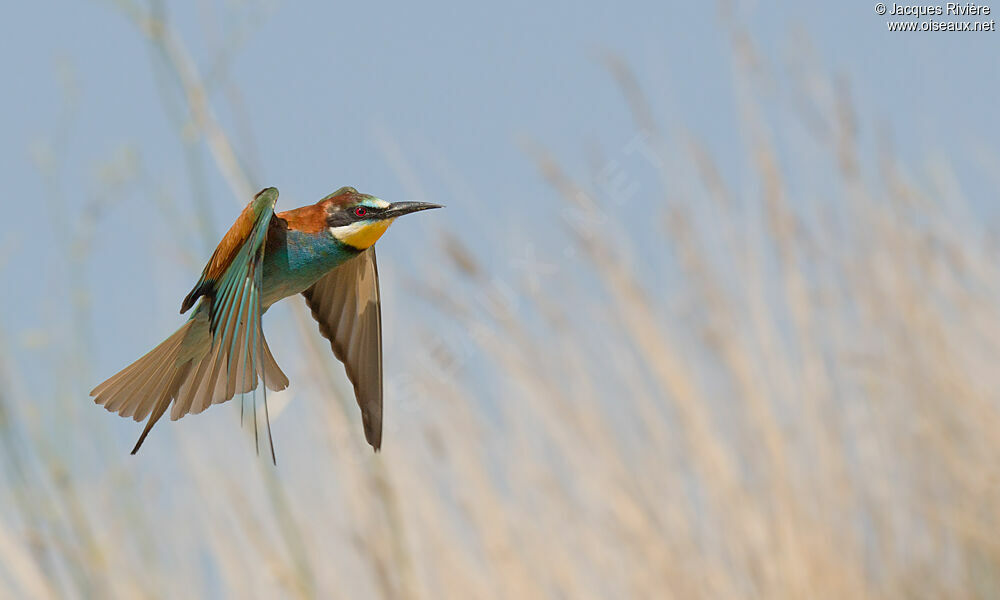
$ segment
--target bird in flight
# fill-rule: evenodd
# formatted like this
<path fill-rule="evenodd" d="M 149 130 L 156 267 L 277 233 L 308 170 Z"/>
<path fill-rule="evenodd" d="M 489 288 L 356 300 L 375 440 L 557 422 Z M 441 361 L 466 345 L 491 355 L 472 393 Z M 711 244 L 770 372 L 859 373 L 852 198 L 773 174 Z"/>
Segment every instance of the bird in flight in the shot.
<path fill-rule="evenodd" d="M 288 380 L 271 355 L 260 324 L 263 313 L 276 301 L 301 293 L 353 385 L 367 441 L 377 451 L 381 445 L 383 385 L 380 297 L 374 244 L 397 217 L 441 206 L 422 202 L 388 202 L 346 186 L 314 204 L 275 214 L 278 190 L 272 187 L 261 190 L 239 215 L 210 258 L 197 283 L 181 304 L 181 314 L 195 308 L 187 322 L 157 347 L 93 389 L 89 394 L 109 411 L 147 423 L 131 453 L 135 455 L 152 428 L 172 404 L 170 415 L 172 421 L 257 389 L 259 379 L 263 383 L 265 419 L 270 442 L 271 438 L 265 391 L 287 388 Z M 269 447 L 274 461 L 273 440 Z M 256 420 L 256 394 L 253 413 Z"/>

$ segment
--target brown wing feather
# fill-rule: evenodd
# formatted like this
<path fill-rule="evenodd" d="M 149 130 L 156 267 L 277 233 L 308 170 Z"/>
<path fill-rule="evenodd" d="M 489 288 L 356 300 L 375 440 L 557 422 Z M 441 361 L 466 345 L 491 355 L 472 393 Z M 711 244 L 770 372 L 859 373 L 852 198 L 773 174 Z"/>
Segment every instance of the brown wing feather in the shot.
<path fill-rule="evenodd" d="M 236 255 L 239 249 L 248 238 L 255 224 L 252 206 L 248 204 L 225 235 L 213 253 L 206 267 L 205 276 L 209 279 L 219 279 Z"/>
<path fill-rule="evenodd" d="M 221 278 L 238 253 L 240 249 L 250 236 L 256 222 L 255 203 L 258 197 L 272 188 L 268 188 L 258 193 L 253 200 L 246 205 L 214 251 L 203 271 L 199 281 L 184 300 L 180 312 L 184 313 L 191 308 L 200 296 L 209 292 L 217 281 Z"/>
<path fill-rule="evenodd" d="M 275 215 L 280 219 L 285 221 L 288 228 L 300 231 L 306 233 L 318 233 L 322 231 L 326 228 L 326 208 L 322 202 L 278 213 Z"/>
<path fill-rule="evenodd" d="M 334 354 L 345 366 L 346 372 L 354 387 L 357 402 L 361 410 L 366 439 L 377 451 L 381 444 L 382 418 L 382 349 L 380 300 L 377 267 L 374 248 L 369 249 L 330 272 L 303 293 L 323 336 L 330 340 Z"/>

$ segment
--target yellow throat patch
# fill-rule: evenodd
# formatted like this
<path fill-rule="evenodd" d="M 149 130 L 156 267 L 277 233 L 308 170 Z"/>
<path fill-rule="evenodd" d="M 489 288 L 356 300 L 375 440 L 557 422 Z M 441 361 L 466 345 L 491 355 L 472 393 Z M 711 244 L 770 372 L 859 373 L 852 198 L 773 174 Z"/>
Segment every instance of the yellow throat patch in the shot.
<path fill-rule="evenodd" d="M 359 222 L 344 226 L 328 228 L 332 235 L 337 239 L 343 243 L 351 246 L 360 250 L 364 250 L 372 246 L 385 232 L 394 219 L 387 219 L 371 222 Z"/>

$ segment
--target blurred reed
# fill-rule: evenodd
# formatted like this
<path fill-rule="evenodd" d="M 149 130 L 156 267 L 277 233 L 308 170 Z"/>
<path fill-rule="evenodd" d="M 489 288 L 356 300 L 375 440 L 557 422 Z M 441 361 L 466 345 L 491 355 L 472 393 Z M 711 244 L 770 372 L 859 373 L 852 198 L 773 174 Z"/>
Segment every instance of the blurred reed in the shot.
<path fill-rule="evenodd" d="M 110 415 L 72 408 L 75 421 L 52 430 L 40 423 L 31 404 L 86 405 L 85 375 L 74 374 L 57 398 L 34 398 L 10 368 L 10 341 L 0 336 L 0 462 L 6 483 L 0 506 L 0 587 L 5 597 L 377 597 L 991 598 L 1000 591 L 1000 440 L 998 355 L 1000 280 L 990 234 L 971 214 L 945 159 L 915 173 L 883 145 L 871 160 L 859 145 L 859 118 L 844 81 L 824 77 L 814 64 L 787 98 L 774 90 L 748 32 L 729 22 L 741 130 L 733 133 L 750 180 L 727 177 L 704 144 L 681 127 L 663 125 L 627 67 L 612 57 L 607 64 L 631 109 L 658 186 L 639 188 L 627 205 L 647 216 L 654 245 L 634 242 L 606 189 L 576 180 L 536 141 L 526 146 L 554 193 L 547 201 L 563 216 L 567 253 L 540 252 L 559 266 L 525 281 L 491 276 L 480 239 L 473 251 L 458 232 L 442 235 L 438 252 L 450 268 L 408 286 L 427 301 L 419 311 L 442 329 L 413 325 L 407 335 L 423 347 L 387 381 L 391 444 L 380 456 L 367 454 L 349 388 L 302 306 L 293 306 L 288 346 L 301 343 L 300 360 L 285 360 L 300 409 L 283 416 L 286 437 L 278 470 L 226 436 L 198 437 L 185 428 L 157 432 L 177 447 L 173 469 L 118 457 L 122 449 L 94 443 Z M 252 186 L 225 131 L 214 118 L 204 83 L 177 36 L 154 15 L 124 4 L 162 59 L 167 78 L 183 91 L 185 134 L 209 144 L 215 165 L 240 199 Z M 817 149 L 810 167 L 824 175 L 810 194 L 790 182 L 804 159 L 783 159 L 782 133 L 800 119 Z M 68 261 L 86 261 L 85 242 L 66 252 Z M 70 348 L 93 343 L 81 324 Z M 760 98 L 781 104 L 775 119 Z M 180 218 L 163 198 L 165 217 Z M 212 226 L 200 230 L 211 245 Z"/>

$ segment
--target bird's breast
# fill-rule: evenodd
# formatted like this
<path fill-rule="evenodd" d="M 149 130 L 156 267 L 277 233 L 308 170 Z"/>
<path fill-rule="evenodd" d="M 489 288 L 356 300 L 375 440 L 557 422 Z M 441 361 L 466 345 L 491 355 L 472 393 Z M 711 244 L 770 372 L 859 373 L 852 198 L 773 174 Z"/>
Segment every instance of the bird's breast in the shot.
<path fill-rule="evenodd" d="M 282 299 L 305 291 L 324 275 L 358 253 L 333 239 L 325 230 L 317 233 L 305 233 L 296 230 L 281 229 L 269 231 L 265 250 L 263 280 L 263 303 L 266 307 Z"/>

